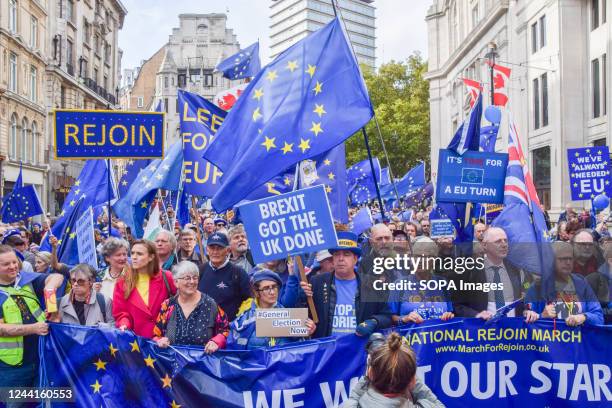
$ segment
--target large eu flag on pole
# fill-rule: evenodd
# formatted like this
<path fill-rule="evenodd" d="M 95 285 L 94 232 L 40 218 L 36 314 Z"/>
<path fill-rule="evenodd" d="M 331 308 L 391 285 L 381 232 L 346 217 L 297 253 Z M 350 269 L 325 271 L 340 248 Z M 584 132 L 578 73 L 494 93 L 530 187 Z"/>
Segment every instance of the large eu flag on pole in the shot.
<path fill-rule="evenodd" d="M 259 56 L 259 42 L 256 42 L 248 47 L 239 51 L 221 62 L 217 65 L 216 70 L 222 72 L 223 76 L 231 80 L 253 77 L 260 71 L 261 67 Z"/>
<path fill-rule="evenodd" d="M 352 205 L 359 205 L 368 202 L 376 197 L 376 191 L 375 178 L 380 184 L 380 179 L 382 171 L 378 158 L 374 157 L 373 159 L 374 167 L 374 173 L 372 173 L 372 168 L 369 161 L 367 159 L 355 164 L 346 170 L 346 173 L 349 195 Z"/>
<path fill-rule="evenodd" d="M 212 199 L 213 206 L 217 212 L 225 211 L 244 198 L 253 190 L 278 174 L 278 169 L 286 169 L 300 161 L 319 155 L 338 145 L 367 123 L 373 115 L 373 109 L 355 57 L 349 45 L 338 18 L 286 50 L 256 76 L 239 99 L 218 131 L 214 142 L 204 153 L 204 157 L 223 171 L 222 186 Z"/>
<path fill-rule="evenodd" d="M 20 171 L 13 188 L 10 194 L 3 198 L 3 203 L 1 216 L 2 222 L 9 223 L 20 221 L 36 215 L 42 214 L 43 212 L 42 206 L 34 186 L 33 185 L 23 187 L 22 166 L 20 163 Z"/>

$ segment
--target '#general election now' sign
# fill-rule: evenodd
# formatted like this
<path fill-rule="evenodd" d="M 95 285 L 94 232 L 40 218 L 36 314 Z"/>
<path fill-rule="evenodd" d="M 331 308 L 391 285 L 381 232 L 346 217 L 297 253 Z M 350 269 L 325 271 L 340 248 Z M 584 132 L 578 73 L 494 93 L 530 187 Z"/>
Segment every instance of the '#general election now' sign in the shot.
<path fill-rule="evenodd" d="M 508 159 L 508 154 L 468 151 L 461 156 L 448 149 L 439 149 L 439 159 L 436 198 L 438 202 L 470 202 L 493 203 L 502 203 L 507 163 Z"/>
<path fill-rule="evenodd" d="M 67 159 L 112 158 L 129 158 L 133 159 L 152 158 L 162 158 L 164 150 L 163 146 L 164 136 L 164 114 L 159 112 L 94 111 L 90 110 L 55 110 L 55 157 Z"/>
<path fill-rule="evenodd" d="M 582 200 L 591 199 L 603 192 L 609 197 L 612 195 L 612 188 L 610 175 L 609 154 L 609 150 L 608 146 L 596 146 L 592 147 L 567 149 L 571 192 L 572 200 Z"/>
<path fill-rule="evenodd" d="M 337 246 L 337 238 L 329 205 L 323 184 L 316 186 L 268 198 L 255 201 L 239 206 L 241 217 L 244 221 L 245 228 L 251 248 L 254 261 L 258 263 L 282 258 L 291 255 L 312 252 Z"/>

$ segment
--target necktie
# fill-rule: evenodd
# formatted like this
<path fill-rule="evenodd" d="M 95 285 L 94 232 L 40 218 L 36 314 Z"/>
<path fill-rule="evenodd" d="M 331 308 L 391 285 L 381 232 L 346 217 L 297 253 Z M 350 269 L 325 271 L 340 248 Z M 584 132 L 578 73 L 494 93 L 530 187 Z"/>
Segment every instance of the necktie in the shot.
<path fill-rule="evenodd" d="M 494 293 L 495 299 L 496 309 L 499 309 L 505 305 L 504 297 L 503 294 L 503 290 L 495 290 Z M 499 287 L 501 283 L 501 279 L 500 272 L 501 267 L 497 266 L 492 266 L 492 268 L 494 272 L 493 282 L 497 284 L 498 288 Z"/>

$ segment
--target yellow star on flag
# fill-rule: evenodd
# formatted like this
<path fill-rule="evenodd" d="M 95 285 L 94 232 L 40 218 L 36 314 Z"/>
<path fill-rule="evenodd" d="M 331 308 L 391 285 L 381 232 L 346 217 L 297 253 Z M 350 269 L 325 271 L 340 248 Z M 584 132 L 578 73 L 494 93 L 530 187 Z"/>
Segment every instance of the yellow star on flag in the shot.
<path fill-rule="evenodd" d="M 590 153 L 590 149 L 586 149 L 586 153 Z"/>
<path fill-rule="evenodd" d="M 154 362 L 157 360 L 153 359 L 149 354 L 148 357 L 144 359 L 146 365 L 152 368 L 154 368 Z"/>
<path fill-rule="evenodd" d="M 69 234 L 69 238 L 72 239 L 74 239 L 76 236 L 76 232 L 73 232 Z"/>
<path fill-rule="evenodd" d="M 293 60 L 295 61 L 288 61 L 287 68 L 289 70 L 293 73 L 295 69 L 299 68 L 298 67 L 297 60 Z"/>
<path fill-rule="evenodd" d="M 277 72 L 276 70 L 270 70 L 267 74 L 265 78 L 271 82 L 275 80 L 278 77 Z"/>
<path fill-rule="evenodd" d="M 77 194 L 77 196 L 80 192 L 80 189 L 76 189 L 78 190 L 75 190 L 75 194 Z"/>
<path fill-rule="evenodd" d="M 262 116 L 263 115 L 261 115 L 259 107 L 257 107 L 253 112 L 252 117 L 253 121 L 258 121 L 256 120 Z"/>
<path fill-rule="evenodd" d="M 318 123 L 312 122 L 312 126 L 309 130 L 316 134 L 314 135 L 317 136 L 318 136 L 319 133 L 323 132 L 322 128 L 321 127 L 321 122 Z"/>
<path fill-rule="evenodd" d="M 110 343 L 109 348 L 109 350 L 112 356 L 115 357 L 115 355 L 118 350 L 118 349 L 114 347 L 112 343 Z"/>
<path fill-rule="evenodd" d="M 332 162 L 328 159 L 325 159 L 324 161 L 324 165 L 330 165 L 331 163 Z"/>
<path fill-rule="evenodd" d="M 265 147 L 267 152 L 268 152 L 273 148 L 277 146 L 274 144 L 275 138 L 268 138 L 267 136 L 263 136 L 265 137 L 265 140 L 261 145 Z"/>
<path fill-rule="evenodd" d="M 80 180 L 78 180 L 75 182 L 75 186 L 79 186 L 80 184 Z"/>
<path fill-rule="evenodd" d="M 573 184 L 574 187 L 578 187 L 578 184 L 576 183 Z"/>
<path fill-rule="evenodd" d="M 324 106 L 323 104 L 319 105 L 320 104 L 315 104 L 315 108 L 313 112 L 318 114 L 320 118 L 323 114 L 328 113 L 324 110 Z"/>
<path fill-rule="evenodd" d="M 325 189 L 326 193 L 331 193 L 332 189 L 330 186 L 326 186 Z"/>
<path fill-rule="evenodd" d="M 89 386 L 93 388 L 93 393 L 99 393 L 102 386 L 98 381 L 97 379 L 96 382 L 93 384 Z"/>
<path fill-rule="evenodd" d="M 76 202 L 75 200 L 71 200 L 69 205 L 72 206 L 74 206 Z"/>
<path fill-rule="evenodd" d="M 180 408 L 181 406 L 182 405 L 178 404 L 173 400 L 171 404 L 171 408 Z"/>
<path fill-rule="evenodd" d="M 284 181 L 284 184 L 288 186 L 291 185 L 291 180 L 287 177 L 285 177 L 283 181 Z"/>
<path fill-rule="evenodd" d="M 139 346 L 136 339 L 132 343 L 128 343 L 131 345 L 131 351 L 134 352 L 140 352 Z"/>
<path fill-rule="evenodd" d="M 292 150 L 294 144 L 292 143 L 290 144 L 286 142 L 284 142 L 284 146 L 281 150 L 283 151 L 283 154 L 286 154 L 293 151 Z"/>
<path fill-rule="evenodd" d="M 579 157 L 579 152 L 576 152 L 575 155 L 575 157 Z"/>
<path fill-rule="evenodd" d="M 99 360 L 93 363 L 96 367 L 96 371 L 101 370 L 105 370 L 105 365 L 108 363 L 103 361 L 99 358 L 97 359 Z"/>
<path fill-rule="evenodd" d="M 598 150 L 598 155 L 601 155 L 602 154 L 602 150 Z"/>
<path fill-rule="evenodd" d="M 580 193 L 579 196 L 581 199 L 583 197 L 583 193 Z"/>
<path fill-rule="evenodd" d="M 141 208 L 147 208 L 148 206 L 147 202 L 146 201 L 142 201 L 144 202 L 141 202 Z"/>
<path fill-rule="evenodd" d="M 331 180 L 334 180 L 335 176 L 333 172 L 331 172 L 328 174 L 328 178 Z"/>
<path fill-rule="evenodd" d="M 166 373 L 165 377 L 161 378 L 162 384 L 163 384 L 162 388 L 171 388 L 171 383 L 172 379 Z"/>
<path fill-rule="evenodd" d="M 253 97 L 253 99 L 257 99 L 259 101 L 264 94 L 263 89 L 264 88 L 258 88 L 260 89 L 255 89 Z"/>
<path fill-rule="evenodd" d="M 63 241 L 61 240 L 63 239 L 59 239 L 57 242 L 58 245 L 61 245 Z"/>
<path fill-rule="evenodd" d="M 313 90 L 315 93 L 315 95 L 318 95 L 321 91 L 322 93 L 322 84 L 318 81 L 317 80 L 315 87 L 314 86 Z"/>
<path fill-rule="evenodd" d="M 304 71 L 309 74 L 311 78 L 313 77 L 316 70 L 316 66 L 315 66 L 308 64 L 308 69 Z"/>
<path fill-rule="evenodd" d="M 60 217 L 65 215 L 65 210 L 62 210 L 60 214 Z"/>
<path fill-rule="evenodd" d="M 299 145 L 298 146 L 302 151 L 303 154 L 306 150 L 310 149 L 310 139 L 306 139 L 300 138 L 301 141 Z"/>

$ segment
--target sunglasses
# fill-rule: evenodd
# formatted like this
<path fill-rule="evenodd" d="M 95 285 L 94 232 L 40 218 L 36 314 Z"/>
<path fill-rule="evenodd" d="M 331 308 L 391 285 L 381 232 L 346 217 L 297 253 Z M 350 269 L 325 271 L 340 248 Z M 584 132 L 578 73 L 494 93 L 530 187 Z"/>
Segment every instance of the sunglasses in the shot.
<path fill-rule="evenodd" d="M 73 286 L 82 286 L 87 284 L 88 282 L 89 284 L 89 280 L 85 279 L 77 279 L 71 278 L 70 281 Z"/>

